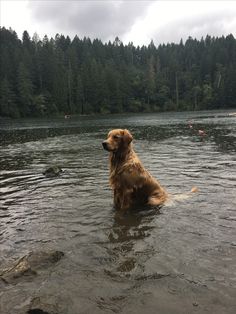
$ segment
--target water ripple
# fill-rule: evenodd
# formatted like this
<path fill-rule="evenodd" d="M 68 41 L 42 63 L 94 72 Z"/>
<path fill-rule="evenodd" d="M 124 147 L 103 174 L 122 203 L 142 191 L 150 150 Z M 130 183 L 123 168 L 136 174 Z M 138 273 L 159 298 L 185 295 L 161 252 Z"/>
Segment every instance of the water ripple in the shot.
<path fill-rule="evenodd" d="M 209 305 L 209 300 L 221 299 L 221 313 L 230 312 L 236 286 L 235 252 L 236 222 L 236 203 L 235 190 L 236 174 L 235 141 L 236 121 L 217 111 L 216 113 L 196 113 L 99 117 L 84 117 L 67 123 L 61 120 L 45 121 L 41 120 L 16 122 L 15 126 L 6 124 L 2 126 L 0 158 L 0 251 L 1 255 L 0 266 L 33 250 L 45 248 L 57 248 L 65 252 L 65 257 L 50 276 L 50 280 L 39 277 L 38 281 L 20 285 L 21 294 L 12 288 L 5 289 L 0 296 L 5 312 L 9 314 L 8 307 L 9 299 L 14 307 L 26 300 L 28 296 L 36 295 L 42 299 L 47 295 L 57 295 L 72 301 L 66 301 L 70 313 L 79 313 L 80 305 L 89 306 L 88 313 L 103 313 L 104 309 L 128 312 L 137 302 L 137 293 L 147 306 L 147 310 L 154 312 L 151 304 L 158 304 L 161 295 L 166 304 L 174 304 L 183 298 L 183 290 L 189 300 L 197 298 L 205 310 Z M 197 186 L 200 191 L 191 198 L 165 206 L 159 212 L 155 209 L 132 212 L 122 215 L 114 211 L 112 204 L 112 195 L 108 183 L 108 155 L 102 148 L 101 144 L 108 130 L 117 127 L 130 128 L 135 137 L 134 144 L 137 152 L 146 168 L 173 194 L 189 192 L 192 186 Z M 59 165 L 63 171 L 57 178 L 46 178 L 42 172 L 51 165 Z M 191 118 L 195 129 L 200 128 L 206 130 L 207 136 L 202 138 L 188 128 L 188 122 Z M 217 306 L 211 303 L 212 312 L 217 313 Z"/>

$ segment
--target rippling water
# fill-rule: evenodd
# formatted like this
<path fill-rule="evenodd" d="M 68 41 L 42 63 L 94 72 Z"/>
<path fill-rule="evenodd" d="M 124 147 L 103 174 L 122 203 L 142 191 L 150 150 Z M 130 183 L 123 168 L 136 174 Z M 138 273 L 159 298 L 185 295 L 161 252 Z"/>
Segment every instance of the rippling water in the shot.
<path fill-rule="evenodd" d="M 0 286 L 0 314 L 13 314 L 24 313 L 23 308 L 37 297 L 51 304 L 56 304 L 61 309 L 59 314 L 100 313 L 158 313 L 162 314 L 183 313 L 236 313 L 236 307 L 236 154 L 236 117 L 220 111 L 214 112 L 179 113 L 84 117 L 61 120 L 28 120 L 10 121 L 0 120 L 0 189 L 0 266 L 4 266 L 33 250 L 56 249 L 65 252 L 65 257 L 51 270 L 42 272 L 35 280 Z M 110 128 L 129 128 L 133 134 L 135 149 L 146 167 L 170 193 L 182 193 L 190 190 L 192 186 L 198 186 L 199 192 L 189 199 L 163 207 L 160 212 L 156 210 L 142 210 L 121 215 L 112 208 L 112 196 L 108 183 L 108 155 L 102 148 L 101 144 Z M 63 172 L 58 178 L 46 178 L 41 172 L 50 165 L 62 166 Z M 202 137 L 197 134 L 199 129 L 204 130 L 207 135 Z"/>

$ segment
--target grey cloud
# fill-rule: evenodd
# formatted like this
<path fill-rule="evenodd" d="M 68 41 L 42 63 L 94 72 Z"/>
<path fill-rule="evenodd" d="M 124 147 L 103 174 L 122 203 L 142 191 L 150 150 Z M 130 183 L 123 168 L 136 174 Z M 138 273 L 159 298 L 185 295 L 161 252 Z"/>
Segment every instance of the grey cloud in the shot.
<path fill-rule="evenodd" d="M 118 35 L 121 39 L 124 34 L 129 32 L 137 19 L 144 16 L 151 2 L 149 1 L 109 1 L 88 1 L 78 0 L 76 1 L 30 1 L 29 7 L 32 13 L 33 18 L 38 22 L 43 23 L 45 22 L 52 26 L 59 33 L 67 33 L 71 35 L 88 36 L 94 38 L 100 38 L 104 40 L 113 39 Z"/>
<path fill-rule="evenodd" d="M 227 11 L 223 12 L 215 12 L 211 14 L 203 14 L 200 16 L 194 16 L 180 20 L 176 20 L 152 32 L 152 38 L 156 44 L 162 43 L 173 42 L 178 43 L 181 39 L 186 40 L 190 36 L 199 39 L 207 35 L 216 36 L 228 35 L 230 32 L 236 35 L 236 12 L 232 12 Z M 231 25 L 230 30 L 227 26 Z"/>

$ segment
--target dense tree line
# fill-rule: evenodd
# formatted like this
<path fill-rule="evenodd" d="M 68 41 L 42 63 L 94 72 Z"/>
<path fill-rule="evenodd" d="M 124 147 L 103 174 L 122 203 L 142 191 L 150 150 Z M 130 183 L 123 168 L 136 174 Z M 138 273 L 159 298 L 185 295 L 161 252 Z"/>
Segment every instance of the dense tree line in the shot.
<path fill-rule="evenodd" d="M 156 47 L 152 41 L 148 46 L 136 47 L 131 43 L 124 45 L 117 37 L 113 42 L 103 43 L 98 39 L 92 40 L 88 38 L 79 39 L 76 35 L 72 41 L 68 36 L 58 35 L 50 39 L 46 35 L 41 41 L 36 33 L 31 39 L 26 30 L 21 41 L 15 31 L 2 27 L 0 33 L 0 116 L 18 117 L 47 116 L 57 114 L 79 114 L 102 113 L 137 112 L 177 110 L 192 110 L 226 108 L 236 108 L 236 40 L 233 35 L 217 38 L 208 36 L 204 39 L 198 40 L 189 37 L 185 43 L 181 40 L 179 44 L 163 44 Z"/>

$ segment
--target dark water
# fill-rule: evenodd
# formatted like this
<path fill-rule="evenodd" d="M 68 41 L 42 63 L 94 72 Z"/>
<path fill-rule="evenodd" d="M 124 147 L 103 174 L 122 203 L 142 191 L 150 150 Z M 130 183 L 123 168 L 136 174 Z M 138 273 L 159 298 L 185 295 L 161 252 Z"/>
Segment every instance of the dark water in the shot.
<path fill-rule="evenodd" d="M 34 280 L 18 282 L 17 284 L 0 286 L 0 314 L 18 314 L 36 297 L 45 303 L 57 305 L 61 313 L 75 314 L 84 313 L 158 313 L 162 314 L 183 313 L 236 313 L 236 141 L 236 117 L 228 116 L 229 112 L 199 112 L 194 113 L 127 115 L 73 118 L 68 120 L 38 120 L 0 121 L 0 188 L 0 267 L 7 266 L 11 262 L 33 250 L 56 249 L 65 252 L 63 259 L 48 271 L 42 271 Z M 111 193 L 108 183 L 108 156 L 100 144 L 111 128 L 129 128 L 135 137 L 135 149 L 146 167 L 166 188 L 170 193 L 182 193 L 197 185 L 200 191 L 191 198 L 165 206 L 159 212 L 155 209 L 129 213 L 122 215 L 113 210 Z M 59 178 L 46 178 L 41 174 L 45 168 L 54 164 L 62 166 L 63 172 Z M 208 134 L 201 138 L 197 133 L 200 128 Z M 188 122 L 191 118 L 193 128 L 189 129 Z"/>

